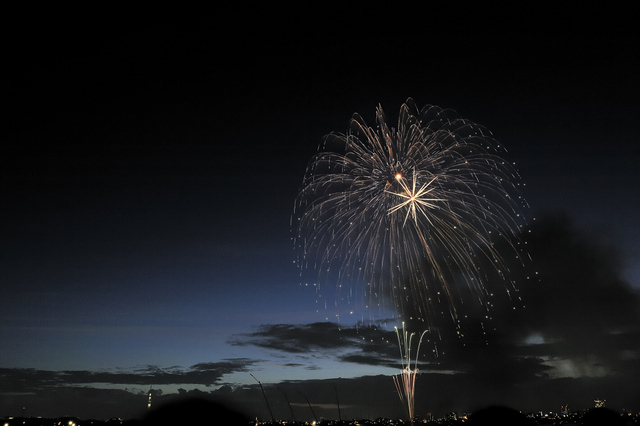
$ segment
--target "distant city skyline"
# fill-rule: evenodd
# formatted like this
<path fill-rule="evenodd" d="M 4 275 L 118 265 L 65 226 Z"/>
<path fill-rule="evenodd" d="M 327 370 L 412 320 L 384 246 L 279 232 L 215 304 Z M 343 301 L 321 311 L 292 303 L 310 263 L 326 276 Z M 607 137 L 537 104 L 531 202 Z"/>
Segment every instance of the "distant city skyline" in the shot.
<path fill-rule="evenodd" d="M 502 406 L 485 407 L 473 412 L 461 412 L 431 413 L 416 416 L 415 421 L 428 423 L 433 422 L 467 422 L 477 417 L 496 421 L 515 420 L 514 415 L 521 419 L 528 419 L 535 424 L 548 424 L 547 422 L 556 420 L 578 422 L 589 418 L 598 419 L 600 425 L 619 417 L 633 423 L 640 421 L 640 413 L 627 410 L 618 411 L 607 408 L 602 400 L 595 399 L 593 407 L 573 411 L 566 404 L 561 406 L 559 411 L 539 411 L 525 412 Z M 149 421 L 171 409 L 170 415 L 175 416 L 177 421 L 195 419 L 202 420 L 204 415 L 214 419 L 225 416 L 225 410 L 243 415 L 233 407 L 211 401 L 211 406 L 206 397 L 199 396 L 189 397 L 183 393 L 180 397 L 175 395 L 163 399 L 159 407 L 154 407 L 135 419 L 112 418 L 108 419 L 84 419 L 73 416 L 63 416 L 60 420 L 68 422 L 70 426 L 81 426 L 88 423 L 96 425 L 103 424 L 128 424 L 132 422 Z M 319 421 L 331 423 L 341 420 L 345 424 L 365 424 L 369 421 L 385 425 L 385 420 L 393 424 L 397 418 L 347 417 L 340 416 L 335 418 L 317 415 L 312 407 L 306 406 L 306 414 L 302 408 L 304 404 L 287 402 L 289 409 L 289 417 L 277 418 L 269 405 L 269 415 L 250 421 L 259 424 L 306 424 Z M 0 417 L 6 426 L 25 424 L 33 426 L 44 425 L 57 418 L 31 417 L 27 416 L 25 407 L 21 416 L 8 416 Z M 175 412 L 178 408 L 186 411 Z M 248 423 L 250 418 L 246 417 L 247 421 L 240 424 Z"/>

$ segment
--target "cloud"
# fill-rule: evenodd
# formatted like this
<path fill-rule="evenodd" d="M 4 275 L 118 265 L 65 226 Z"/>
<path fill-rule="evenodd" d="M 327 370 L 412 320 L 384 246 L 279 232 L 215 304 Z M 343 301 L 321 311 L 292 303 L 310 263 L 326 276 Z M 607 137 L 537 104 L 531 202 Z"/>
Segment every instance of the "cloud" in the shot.
<path fill-rule="evenodd" d="M 277 352 L 300 356 L 309 355 L 316 357 L 334 358 L 341 361 L 376 366 L 398 366 L 397 356 L 398 350 L 396 345 L 397 339 L 395 331 L 389 331 L 372 324 L 366 325 L 343 326 L 332 322 L 320 322 L 308 324 L 284 324 L 262 325 L 254 332 L 232 336 L 228 343 L 238 346 L 255 346 Z"/>
<path fill-rule="evenodd" d="M 520 259 L 506 259 L 511 279 L 517 284 L 515 290 L 505 284 L 509 282 L 498 276 L 489 277 L 487 305 L 467 306 L 460 310 L 460 323 L 441 321 L 426 335 L 421 348 L 421 371 L 463 374 L 470 380 L 498 388 L 516 383 L 523 384 L 563 377 L 592 377 L 617 376 L 639 371 L 640 349 L 640 297 L 622 278 L 622 260 L 620 254 L 600 238 L 576 227 L 564 215 L 545 215 L 524 232 L 522 238 L 532 260 L 523 265 Z M 262 325 L 256 332 L 233 336 L 229 343 L 241 346 L 251 345 L 283 354 L 333 358 L 339 361 L 371 366 L 398 367 L 399 361 L 396 333 L 374 325 L 343 326 L 335 323 L 326 322 L 300 325 L 290 324 Z M 410 322 L 411 330 L 419 330 L 420 324 Z"/>
<path fill-rule="evenodd" d="M 582 408 L 597 396 L 604 395 L 608 401 L 631 404 L 640 384 L 640 326 L 638 294 L 621 278 L 621 257 L 616 251 L 596 237 L 575 227 L 565 216 L 551 216 L 537 220 L 524 236 L 533 261 L 523 266 L 516 262 L 509 266 L 518 291 L 507 295 L 503 279 L 491 281 L 490 310 L 469 308 L 462 311 L 460 327 L 441 325 L 425 336 L 422 346 L 416 390 L 422 401 L 428 401 L 428 410 L 468 410 L 492 403 L 503 403 L 526 410 L 556 406 L 561 401 Z M 309 370 L 320 369 L 313 359 L 325 358 L 340 362 L 385 368 L 400 368 L 396 333 L 377 324 L 342 325 L 329 322 L 306 324 L 280 324 L 262 325 L 252 332 L 234 335 L 228 340 L 231 345 L 261 348 L 283 358 L 282 366 Z M 96 383 L 123 385 L 220 384 L 223 376 L 236 372 L 249 371 L 262 360 L 239 358 L 199 363 L 187 368 L 147 366 L 125 371 L 50 371 L 30 369 L 0 369 L 0 391 L 8 400 L 48 392 L 61 392 L 65 386 L 89 387 Z M 392 398 L 397 398 L 391 377 L 382 375 L 320 381 L 302 380 L 282 382 L 275 387 L 265 383 L 267 395 L 283 418 L 289 415 L 282 393 L 287 392 L 293 405 L 301 411 L 306 403 L 301 394 L 309 398 L 319 412 L 335 401 L 337 388 L 343 405 L 354 407 L 353 415 L 368 415 L 365 406 L 382 406 Z M 263 405 L 263 396 L 256 387 L 247 385 L 211 391 L 212 395 L 233 398 L 256 411 Z M 87 392 L 67 390 L 63 392 L 70 400 L 81 397 L 72 392 L 82 392 L 82 398 L 96 398 Z M 109 400 L 117 401 L 120 394 L 110 394 Z M 460 330 L 463 337 L 453 337 Z M 393 409 L 402 413 L 402 406 Z"/>
<path fill-rule="evenodd" d="M 373 325 L 367 325 L 343 326 L 337 323 L 329 322 L 319 322 L 308 324 L 284 324 L 262 325 L 255 332 L 236 335 L 229 339 L 230 344 L 238 346 L 250 345 L 295 354 L 302 354 L 320 350 L 332 351 L 355 347 L 368 352 L 387 352 L 386 347 L 390 339 L 396 340 L 395 332 L 390 332 Z"/>
<path fill-rule="evenodd" d="M 398 346 L 398 336 L 395 330 L 387 330 L 375 324 L 358 324 L 347 326 L 331 322 L 305 324 L 277 324 L 260 326 L 257 331 L 233 336 L 228 342 L 233 345 L 242 346 L 251 345 L 279 353 L 304 358 L 312 357 L 332 359 L 336 361 L 375 367 L 382 367 L 400 370 L 402 366 Z M 424 338 L 420 349 L 419 368 L 426 370 L 450 373 L 450 366 L 431 356 L 437 336 L 427 333 Z M 419 340 L 417 336 L 412 342 L 413 356 L 417 352 Z M 315 366 L 307 369 L 320 369 Z"/>
<path fill-rule="evenodd" d="M 147 366 L 129 371 L 100 371 L 78 370 L 53 371 L 33 369 L 9 368 L 0 368 L 0 392 L 30 392 L 49 387 L 72 386 L 92 384 L 145 385 L 192 384 L 209 386 L 219 384 L 222 377 L 228 374 L 245 371 L 260 361 L 245 358 L 223 360 L 219 362 L 206 362 L 196 364 L 188 368 Z"/>
<path fill-rule="evenodd" d="M 499 389 L 506 386 L 522 385 L 532 386 L 542 380 L 565 378 L 613 378 L 620 379 L 631 376 L 640 379 L 640 299 L 638 293 L 622 279 L 622 255 L 598 236 L 577 228 L 565 215 L 550 215 L 534 222 L 523 236 L 532 260 L 524 265 L 514 260 L 509 266 L 511 278 L 516 282 L 517 292 L 508 293 L 503 289 L 505 281 L 495 276 L 489 286 L 488 309 L 470 309 L 463 312 L 460 329 L 464 337 L 452 340 L 444 328 L 440 332 L 448 337 L 437 342 L 439 367 L 464 374 L 468 380 L 488 388 Z"/>
<path fill-rule="evenodd" d="M 640 354 L 640 297 L 622 277 L 622 255 L 599 236 L 577 229 L 565 215 L 553 215 L 536 222 L 527 235 L 527 243 L 533 262 L 515 278 L 521 283 L 520 292 L 525 308 L 509 312 L 500 312 L 496 318 L 497 324 L 511 344 L 516 345 L 520 353 L 552 359 L 571 359 L 576 364 L 585 364 L 584 372 L 594 369 L 608 371 L 612 374 L 622 374 L 626 369 L 623 365 L 623 354 Z M 523 344 L 534 335 L 538 344 Z"/>

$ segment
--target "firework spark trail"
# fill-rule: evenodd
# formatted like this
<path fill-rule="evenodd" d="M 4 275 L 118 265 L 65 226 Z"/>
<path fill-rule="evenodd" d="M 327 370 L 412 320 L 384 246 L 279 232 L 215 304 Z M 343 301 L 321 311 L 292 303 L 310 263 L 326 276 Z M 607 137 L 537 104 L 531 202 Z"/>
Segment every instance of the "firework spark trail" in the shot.
<path fill-rule="evenodd" d="M 390 128 L 381 107 L 376 110 L 377 128 L 369 127 L 359 115 L 353 115 L 347 134 L 334 133 L 326 136 L 324 148 L 314 156 L 308 167 L 294 212 L 297 222 L 295 244 L 299 249 L 298 264 L 302 271 L 310 269 L 319 271 L 317 286 L 335 285 L 338 300 L 348 299 L 353 294 L 361 295 L 363 307 L 393 309 L 400 313 L 417 312 L 418 319 L 428 323 L 434 313 L 434 301 L 442 297 L 452 319 L 457 320 L 459 305 L 463 302 L 461 289 L 468 288 L 477 300 L 484 304 L 487 291 L 485 285 L 487 273 L 479 267 L 487 259 L 506 281 L 506 266 L 494 246 L 503 240 L 513 248 L 513 254 L 519 256 L 515 244 L 523 201 L 519 196 L 517 172 L 498 155 L 500 147 L 487 130 L 458 116 L 454 111 L 428 105 L 419 110 L 410 98 L 400 109 L 397 129 Z M 385 306 L 385 300 L 391 300 L 391 306 Z"/>
<path fill-rule="evenodd" d="M 402 370 L 400 374 L 393 377 L 399 397 L 405 405 L 407 409 L 408 418 L 412 423 L 415 416 L 415 381 L 418 370 L 417 364 L 421 343 L 426 331 L 421 334 L 417 347 L 413 368 L 411 366 L 412 356 L 411 351 L 413 338 L 415 333 L 409 334 L 406 330 L 403 323 L 402 339 L 400 332 L 396 326 L 395 330 L 398 338 L 398 343 L 400 351 L 400 356 L 402 364 Z"/>

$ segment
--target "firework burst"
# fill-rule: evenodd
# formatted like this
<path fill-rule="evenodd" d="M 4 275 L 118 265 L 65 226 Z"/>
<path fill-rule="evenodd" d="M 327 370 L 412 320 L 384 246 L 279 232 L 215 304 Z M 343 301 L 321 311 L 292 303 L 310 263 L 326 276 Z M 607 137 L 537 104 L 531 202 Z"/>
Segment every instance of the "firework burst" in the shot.
<path fill-rule="evenodd" d="M 363 307 L 395 310 L 401 314 L 410 313 L 426 323 L 433 316 L 436 304 L 445 303 L 452 318 L 457 319 L 463 293 L 470 294 L 481 303 L 485 303 L 487 275 L 480 266 L 487 259 L 507 282 L 501 255 L 495 248 L 498 240 L 507 242 L 514 250 L 522 202 L 517 186 L 519 178 L 514 168 L 500 156 L 502 149 L 486 129 L 460 117 L 453 111 L 429 105 L 419 109 L 410 98 L 400 109 L 397 128 L 390 128 L 381 107 L 376 109 L 376 127 L 372 128 L 357 114 L 352 118 L 348 132 L 330 134 L 308 166 L 294 212 L 297 223 L 295 244 L 299 251 L 298 264 L 302 271 L 311 270 L 320 272 L 316 284 L 322 291 L 327 284 L 337 290 L 336 301 L 362 302 Z"/>

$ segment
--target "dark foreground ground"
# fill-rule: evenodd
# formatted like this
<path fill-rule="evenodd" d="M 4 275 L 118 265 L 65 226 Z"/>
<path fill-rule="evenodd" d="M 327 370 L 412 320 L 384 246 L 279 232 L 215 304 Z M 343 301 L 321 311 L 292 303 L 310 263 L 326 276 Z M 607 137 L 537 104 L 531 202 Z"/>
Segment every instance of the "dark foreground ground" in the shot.
<path fill-rule="evenodd" d="M 176 426 L 187 425 L 191 426 L 206 425 L 211 426 L 284 425 L 351 426 L 410 425 L 410 422 L 399 419 L 383 419 L 369 420 L 365 419 L 343 420 L 322 420 L 311 422 L 275 421 L 261 421 L 248 418 L 243 414 L 211 401 L 199 400 L 189 400 L 165 405 L 153 410 L 145 418 L 126 420 L 118 419 L 102 420 L 88 419 L 84 420 L 72 417 L 48 418 L 8 417 L 0 418 L 0 426 Z M 607 408 L 597 408 L 563 415 L 555 414 L 524 414 L 508 407 L 487 407 L 469 415 L 459 416 L 453 413 L 438 419 L 416 419 L 414 424 L 445 425 L 467 425 L 471 426 L 502 425 L 518 426 L 523 425 L 604 425 L 608 426 L 640 424 L 640 413 L 620 413 Z"/>
<path fill-rule="evenodd" d="M 22 417 L 10 417 L 0 418 L 0 426 L 174 426 L 187 425 L 191 426 L 206 425 L 210 426 L 261 425 L 304 425 L 331 426 L 408 425 L 412 423 L 399 419 L 385 419 L 367 420 L 363 419 L 347 420 L 328 420 L 322 419 L 311 422 L 273 421 L 260 421 L 249 417 L 222 404 L 204 399 L 188 399 L 165 404 L 152 410 L 141 419 L 121 420 L 123 419 L 96 420 L 91 419 L 83 420 L 73 417 L 50 418 Z M 416 419 L 413 424 L 446 425 L 468 425 L 472 426 L 501 425 L 519 426 L 523 425 L 604 425 L 611 426 L 640 424 L 640 413 L 620 413 L 605 407 L 564 414 L 544 413 L 535 413 L 525 414 L 508 407 L 491 406 L 467 415 L 459 415 L 451 412 L 442 418 Z"/>

